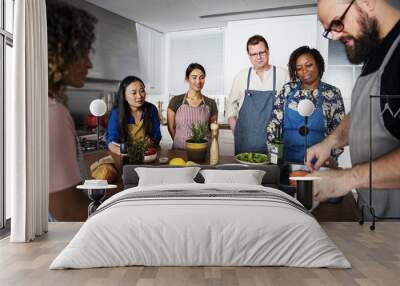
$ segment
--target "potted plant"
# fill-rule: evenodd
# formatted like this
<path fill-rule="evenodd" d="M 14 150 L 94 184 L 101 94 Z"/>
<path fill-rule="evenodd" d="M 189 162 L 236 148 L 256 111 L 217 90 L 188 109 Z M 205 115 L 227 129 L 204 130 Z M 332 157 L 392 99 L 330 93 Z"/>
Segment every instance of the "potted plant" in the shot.
<path fill-rule="evenodd" d="M 207 134 L 208 130 L 208 123 L 198 123 L 192 125 L 192 136 L 186 141 L 186 145 L 187 155 L 189 161 L 193 161 L 199 163 L 205 161 L 208 147 L 208 142 L 205 138 Z"/>
<path fill-rule="evenodd" d="M 146 149 L 146 145 L 144 140 L 134 140 L 128 143 L 127 144 L 127 152 L 129 160 L 129 164 L 142 164 L 144 159 Z"/>

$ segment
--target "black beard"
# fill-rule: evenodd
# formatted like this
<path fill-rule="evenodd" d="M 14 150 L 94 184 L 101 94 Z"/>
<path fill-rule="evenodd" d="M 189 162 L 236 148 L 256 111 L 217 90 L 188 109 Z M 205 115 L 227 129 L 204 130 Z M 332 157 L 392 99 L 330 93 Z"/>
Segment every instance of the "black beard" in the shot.
<path fill-rule="evenodd" d="M 353 64 L 360 64 L 363 62 L 379 47 L 380 43 L 378 25 L 376 18 L 370 18 L 366 15 L 362 15 L 360 19 L 359 23 L 361 27 L 361 35 L 357 38 L 350 36 L 345 38 L 354 40 L 354 46 L 345 46 L 347 56 L 349 61 Z"/>

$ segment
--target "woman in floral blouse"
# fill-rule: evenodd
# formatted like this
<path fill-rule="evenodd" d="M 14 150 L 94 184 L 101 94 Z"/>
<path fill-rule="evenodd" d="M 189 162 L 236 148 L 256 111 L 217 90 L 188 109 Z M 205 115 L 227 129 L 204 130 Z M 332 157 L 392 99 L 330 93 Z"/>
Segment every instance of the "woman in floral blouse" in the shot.
<path fill-rule="evenodd" d="M 272 118 L 270 122 L 267 126 L 267 143 L 269 147 L 271 142 L 275 137 L 277 129 L 281 128 L 284 145 L 284 160 L 299 163 L 304 163 L 304 147 L 305 142 L 304 138 L 299 132 L 300 128 L 304 125 L 304 119 L 297 111 L 297 106 L 300 100 L 307 99 L 311 100 L 315 104 L 315 109 L 308 120 L 308 147 L 318 143 L 335 130 L 345 115 L 345 110 L 343 100 L 339 89 L 321 81 L 322 76 L 325 68 L 324 60 L 318 50 L 309 48 L 308 46 L 302 46 L 294 51 L 291 55 L 288 66 L 291 82 L 285 84 L 280 92 L 277 96 L 274 104 Z M 343 152 L 343 148 L 332 151 L 332 158 L 331 163 L 337 163 L 337 157 Z"/>

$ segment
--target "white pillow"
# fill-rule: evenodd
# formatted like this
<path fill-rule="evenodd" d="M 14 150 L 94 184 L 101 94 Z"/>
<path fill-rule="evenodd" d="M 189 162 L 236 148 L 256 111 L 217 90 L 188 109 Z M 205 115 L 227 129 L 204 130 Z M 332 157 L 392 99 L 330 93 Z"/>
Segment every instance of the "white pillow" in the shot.
<path fill-rule="evenodd" d="M 261 170 L 203 170 L 200 172 L 205 179 L 205 183 L 231 183 L 242 184 L 257 185 L 261 185 L 264 176 L 266 172 Z"/>
<path fill-rule="evenodd" d="M 171 168 L 152 168 L 138 167 L 134 169 L 138 175 L 139 179 L 138 186 L 161 185 L 170 184 L 174 184 L 195 183 L 194 179 L 200 169 L 199 167 L 193 167 Z"/>

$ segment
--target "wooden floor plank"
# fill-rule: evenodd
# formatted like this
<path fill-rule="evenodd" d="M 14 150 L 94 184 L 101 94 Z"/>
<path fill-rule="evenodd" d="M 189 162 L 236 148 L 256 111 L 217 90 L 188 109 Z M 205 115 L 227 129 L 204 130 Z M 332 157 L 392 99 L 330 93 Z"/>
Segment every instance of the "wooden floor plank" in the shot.
<path fill-rule="evenodd" d="M 80 228 L 81 223 L 50 223 L 49 233 L 31 243 L 9 243 L 7 239 L 0 240 L 0 286 L 33 285 L 65 286 L 80 285 L 88 286 L 95 285 L 177 286 L 183 285 L 206 286 L 224 285 L 235 286 L 295 285 L 314 286 L 326 285 L 367 286 L 397 286 L 400 269 L 400 222 L 379 222 L 375 231 L 370 231 L 368 225 L 361 226 L 355 222 L 323 222 L 322 226 L 329 236 L 343 252 L 352 264 L 353 269 L 315 269 L 280 267 L 145 267 L 141 266 L 76 270 L 62 270 L 52 271 L 48 269 L 51 262 L 66 245 Z"/>

